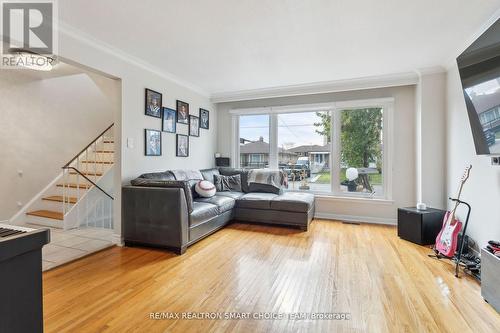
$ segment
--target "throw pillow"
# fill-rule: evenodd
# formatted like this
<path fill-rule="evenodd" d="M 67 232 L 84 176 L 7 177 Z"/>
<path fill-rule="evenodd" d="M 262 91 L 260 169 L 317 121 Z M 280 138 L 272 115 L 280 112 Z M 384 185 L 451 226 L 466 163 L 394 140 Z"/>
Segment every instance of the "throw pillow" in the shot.
<path fill-rule="evenodd" d="M 216 190 L 220 192 L 223 191 L 231 191 L 242 192 L 241 177 L 238 173 L 237 175 L 228 176 L 218 175 L 214 175 L 214 179 Z"/>
<path fill-rule="evenodd" d="M 197 182 L 195 186 L 195 190 L 201 197 L 205 197 L 208 198 L 214 196 L 216 192 L 216 189 L 214 185 L 210 182 L 205 180 L 200 180 L 202 181 Z"/>

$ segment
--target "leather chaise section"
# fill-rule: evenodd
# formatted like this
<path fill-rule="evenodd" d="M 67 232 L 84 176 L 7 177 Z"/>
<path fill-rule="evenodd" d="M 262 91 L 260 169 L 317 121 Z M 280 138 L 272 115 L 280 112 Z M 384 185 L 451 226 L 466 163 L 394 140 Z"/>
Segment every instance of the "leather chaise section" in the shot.
<path fill-rule="evenodd" d="M 283 211 L 307 213 L 314 204 L 314 195 L 309 193 L 295 192 L 285 192 L 284 194 L 280 195 L 275 198 L 273 198 L 270 204 L 270 208 L 274 210 L 279 210 Z"/>
<path fill-rule="evenodd" d="M 270 193 L 247 193 L 238 199 L 236 203 L 237 207 L 245 208 L 264 209 L 270 209 L 271 201 L 278 195 Z"/>

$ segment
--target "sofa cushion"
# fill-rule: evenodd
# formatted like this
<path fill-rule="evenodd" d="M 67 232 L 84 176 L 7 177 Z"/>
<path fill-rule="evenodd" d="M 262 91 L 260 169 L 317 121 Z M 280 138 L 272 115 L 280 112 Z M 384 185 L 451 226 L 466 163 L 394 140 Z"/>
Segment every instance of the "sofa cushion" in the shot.
<path fill-rule="evenodd" d="M 193 227 L 203 223 L 219 215 L 217 206 L 209 203 L 194 201 L 193 204 L 193 210 L 189 216 L 189 222 L 191 227 Z"/>
<path fill-rule="evenodd" d="M 237 199 L 236 205 L 242 208 L 265 209 L 270 209 L 270 204 L 272 199 L 274 199 L 278 195 L 270 193 L 248 193 Z"/>
<path fill-rule="evenodd" d="M 218 169 L 216 168 L 212 168 L 210 169 L 206 169 L 200 170 L 204 180 L 210 181 L 210 182 L 215 184 L 214 176 L 216 175 L 220 175 L 220 173 Z"/>
<path fill-rule="evenodd" d="M 217 175 L 214 176 L 214 183 L 216 188 L 218 192 L 226 191 L 230 191 L 241 192 L 242 188 L 241 180 L 241 176 L 240 174 L 236 174 L 231 176 Z"/>
<path fill-rule="evenodd" d="M 180 169 L 178 170 L 172 170 L 170 171 L 174 176 L 176 180 L 194 180 L 192 179 L 201 180 L 204 178 L 199 170 Z"/>
<path fill-rule="evenodd" d="M 217 192 L 216 195 L 220 196 L 224 196 L 232 198 L 236 200 L 243 196 L 246 193 L 241 192 L 231 191 L 224 191 L 222 192 Z"/>
<path fill-rule="evenodd" d="M 209 203 L 217 206 L 218 208 L 219 214 L 221 214 L 231 209 L 235 206 L 235 199 L 225 196 L 215 195 L 215 196 L 208 198 L 199 198 L 194 201 L 196 202 L 200 202 Z"/>
<path fill-rule="evenodd" d="M 221 175 L 230 176 L 234 175 L 239 174 L 241 178 L 242 190 L 243 192 L 247 193 L 249 192 L 248 183 L 248 170 L 242 169 L 238 169 L 226 167 L 219 168 L 219 170 Z"/>
<path fill-rule="evenodd" d="M 141 175 L 137 178 L 149 179 L 154 180 L 176 180 L 172 172 L 168 171 L 164 171 L 166 172 L 162 172 L 146 173 Z"/>
<path fill-rule="evenodd" d="M 255 183 L 250 183 L 248 186 L 248 192 L 254 192 L 269 193 L 280 194 L 282 193 L 282 189 L 273 185 L 269 184 Z"/>
<path fill-rule="evenodd" d="M 294 192 L 286 192 L 272 199 L 270 205 L 271 205 L 271 209 L 276 210 L 286 211 L 293 212 L 300 212 L 307 213 L 314 204 L 314 195 L 310 193 Z"/>

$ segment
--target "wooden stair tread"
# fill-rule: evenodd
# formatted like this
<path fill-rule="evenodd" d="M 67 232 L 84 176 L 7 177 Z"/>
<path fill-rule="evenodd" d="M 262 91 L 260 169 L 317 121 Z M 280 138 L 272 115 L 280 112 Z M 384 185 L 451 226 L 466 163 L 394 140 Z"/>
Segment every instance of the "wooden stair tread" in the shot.
<path fill-rule="evenodd" d="M 27 215 L 41 217 L 59 220 L 64 220 L 64 214 L 61 212 L 45 210 L 38 210 L 34 211 L 26 213 Z"/>
<path fill-rule="evenodd" d="M 80 163 L 99 164 L 112 164 L 115 162 L 111 161 L 80 161 Z"/>
<path fill-rule="evenodd" d="M 63 203 L 63 196 L 50 196 L 46 197 L 43 197 L 42 200 L 59 202 Z M 74 204 L 77 202 L 77 198 L 75 197 L 67 197 L 65 201 L 68 203 L 73 204 Z"/>
<path fill-rule="evenodd" d="M 101 176 L 104 174 L 100 172 L 80 172 L 86 176 Z M 74 171 L 71 171 L 70 174 L 73 175 L 77 175 L 78 173 Z"/>
<path fill-rule="evenodd" d="M 55 186 L 59 187 L 63 187 L 78 188 L 76 187 L 87 189 L 91 187 L 93 185 L 87 184 L 81 184 L 71 183 L 67 183 L 65 184 L 58 184 Z"/>

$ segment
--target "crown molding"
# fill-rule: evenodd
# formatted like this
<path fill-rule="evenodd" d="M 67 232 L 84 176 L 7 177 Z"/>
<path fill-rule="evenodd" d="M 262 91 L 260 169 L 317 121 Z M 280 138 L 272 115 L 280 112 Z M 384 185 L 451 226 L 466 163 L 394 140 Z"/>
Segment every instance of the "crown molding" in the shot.
<path fill-rule="evenodd" d="M 83 43 L 120 59 L 125 62 L 143 69 L 185 88 L 189 89 L 205 97 L 210 98 L 210 93 L 198 86 L 177 76 L 149 63 L 124 51 L 102 41 L 82 31 L 77 29 L 62 21 L 59 21 L 59 32 Z"/>
<path fill-rule="evenodd" d="M 434 67 L 430 67 L 420 68 L 415 71 L 419 77 L 426 75 L 430 75 L 439 74 L 445 73 L 447 71 L 445 67 L 441 66 L 432 66 Z"/>
<path fill-rule="evenodd" d="M 464 43 L 457 48 L 444 62 L 443 66 L 447 71 L 454 68 L 456 65 L 456 58 L 462 53 L 478 38 L 495 22 L 500 18 L 500 8 L 498 8 L 491 17 L 476 30 L 469 38 L 465 39 Z"/>
<path fill-rule="evenodd" d="M 360 78 L 320 82 L 267 88 L 216 93 L 212 94 L 211 99 L 211 103 L 219 103 L 240 101 L 282 97 L 316 94 L 336 92 L 357 90 L 378 88 L 409 85 L 414 85 L 418 83 L 418 76 L 416 72 L 401 73 Z"/>

